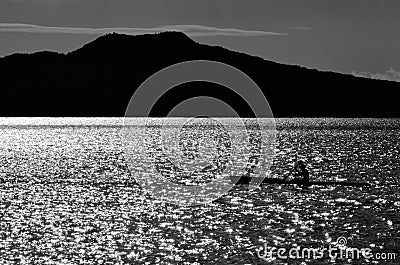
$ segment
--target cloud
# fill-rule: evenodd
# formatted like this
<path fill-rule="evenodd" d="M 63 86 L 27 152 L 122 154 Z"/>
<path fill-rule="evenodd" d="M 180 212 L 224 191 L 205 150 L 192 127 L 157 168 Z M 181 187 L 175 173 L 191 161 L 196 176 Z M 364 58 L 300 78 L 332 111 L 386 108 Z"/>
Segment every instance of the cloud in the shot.
<path fill-rule="evenodd" d="M 312 28 L 311 27 L 299 26 L 295 26 L 291 27 L 287 27 L 290 29 L 303 30 L 311 30 Z"/>
<path fill-rule="evenodd" d="M 240 37 L 245 36 L 255 36 L 276 35 L 288 35 L 284 33 L 271 32 L 267 31 L 245 30 L 241 29 L 223 28 L 219 28 L 207 26 L 195 25 L 172 25 L 170 26 L 163 26 L 162 28 L 170 30 L 181 31 L 186 33 L 192 36 L 236 36 Z"/>
<path fill-rule="evenodd" d="M 198 25 L 172 25 L 149 28 L 131 28 L 127 27 L 105 28 L 62 27 L 54 27 L 33 25 L 29 24 L 11 23 L 0 23 L 0 32 L 27 33 L 40 33 L 44 34 L 48 33 L 57 34 L 88 34 L 99 35 L 116 32 L 119 33 L 136 35 L 137 34 L 156 33 L 164 31 L 178 31 L 183 32 L 190 36 L 195 37 L 229 36 L 236 37 L 265 36 L 274 35 L 288 35 L 284 33 L 264 31 L 250 30 L 226 28 L 220 28 Z"/>
<path fill-rule="evenodd" d="M 377 73 L 361 72 L 357 72 L 353 71 L 352 74 L 353 75 L 357 77 L 363 77 L 373 79 L 384 80 L 400 82 L 400 71 L 398 71 L 392 68 L 389 69 L 389 70 L 383 73 Z"/>

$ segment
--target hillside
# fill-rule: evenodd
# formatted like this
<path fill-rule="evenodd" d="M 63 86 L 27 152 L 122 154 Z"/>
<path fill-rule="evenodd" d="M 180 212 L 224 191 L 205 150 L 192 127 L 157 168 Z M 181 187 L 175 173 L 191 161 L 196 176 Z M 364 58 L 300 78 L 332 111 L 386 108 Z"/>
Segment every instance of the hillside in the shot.
<path fill-rule="evenodd" d="M 51 52 L 40 52 L 32 54 L 15 54 L 0 59 L 1 85 L 0 116 L 73 116 L 80 117 L 103 116 L 108 117 L 124 115 L 125 109 L 135 89 L 149 76 L 167 66 L 180 62 L 200 59 L 217 61 L 229 64 L 241 70 L 251 77 L 262 89 L 269 102 L 275 117 L 400 117 L 397 105 L 397 89 L 400 89 L 400 83 L 362 78 L 336 73 L 313 70 L 302 67 L 281 64 L 215 46 L 211 46 L 197 43 L 182 33 L 167 32 L 163 33 L 133 36 L 117 34 L 110 34 L 102 36 L 78 49 L 67 54 L 62 54 Z M 185 98 L 205 92 L 217 91 L 208 84 L 199 82 L 186 85 L 169 93 L 151 114 L 155 116 L 164 116 L 174 104 Z M 240 106 L 235 99 L 228 97 L 227 101 L 231 100 L 233 105 Z M 249 116 L 247 109 L 242 109 L 241 116 Z"/>

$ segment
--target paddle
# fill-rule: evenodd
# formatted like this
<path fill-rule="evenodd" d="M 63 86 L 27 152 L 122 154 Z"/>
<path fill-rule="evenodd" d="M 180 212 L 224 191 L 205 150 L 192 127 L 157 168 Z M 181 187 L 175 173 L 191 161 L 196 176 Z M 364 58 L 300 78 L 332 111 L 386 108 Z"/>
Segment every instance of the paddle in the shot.
<path fill-rule="evenodd" d="M 292 172 L 296 170 L 296 168 L 293 168 L 289 173 L 289 174 L 283 177 L 283 180 L 285 180 L 290 176 L 294 173 Z M 300 176 L 297 174 L 298 175 L 294 174 L 295 178 L 296 176 Z"/>

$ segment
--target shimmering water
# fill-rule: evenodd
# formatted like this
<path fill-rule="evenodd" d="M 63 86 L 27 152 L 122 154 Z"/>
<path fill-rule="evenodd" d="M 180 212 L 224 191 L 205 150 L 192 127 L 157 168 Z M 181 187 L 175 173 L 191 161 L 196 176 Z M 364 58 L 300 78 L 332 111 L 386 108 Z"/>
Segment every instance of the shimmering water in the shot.
<path fill-rule="evenodd" d="M 276 155 L 271 171 L 272 176 L 281 177 L 287 174 L 295 160 L 301 158 L 307 162 L 312 179 L 366 181 L 373 184 L 371 188 L 355 187 L 312 187 L 305 189 L 290 185 L 266 185 L 250 192 L 245 185 L 236 187 L 223 197 L 207 205 L 192 207 L 180 207 L 163 203 L 146 194 L 134 180 L 135 172 L 130 172 L 126 164 L 121 136 L 121 119 L 0 119 L 0 224 L 0 264 L 174 264 L 268 264 L 256 255 L 264 245 L 280 247 L 325 247 L 340 236 L 346 237 L 350 247 L 371 248 L 373 252 L 396 252 L 399 256 L 400 236 L 400 195 L 399 188 L 400 160 L 400 120 L 288 119 L 277 120 L 277 140 Z M 329 264 L 329 257 L 316 261 L 303 259 L 275 260 L 272 264 Z M 365 260 L 335 260 L 339 263 L 365 264 Z M 398 264 L 400 257 L 396 261 L 370 261 L 379 264 Z"/>

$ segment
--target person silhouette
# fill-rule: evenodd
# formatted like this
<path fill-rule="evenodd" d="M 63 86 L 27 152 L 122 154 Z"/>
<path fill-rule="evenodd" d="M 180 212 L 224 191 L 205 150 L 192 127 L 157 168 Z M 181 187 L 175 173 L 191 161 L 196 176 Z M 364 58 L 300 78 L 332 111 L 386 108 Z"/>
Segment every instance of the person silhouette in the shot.
<path fill-rule="evenodd" d="M 302 177 L 301 182 L 304 186 L 309 186 L 309 173 L 304 162 L 301 159 L 294 164 L 294 169 L 293 167 L 292 173 L 294 170 L 294 176 L 298 176 Z"/>

